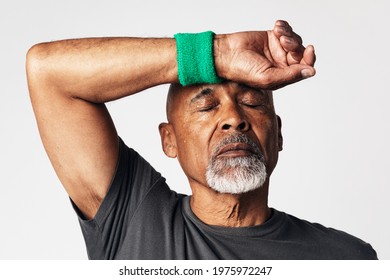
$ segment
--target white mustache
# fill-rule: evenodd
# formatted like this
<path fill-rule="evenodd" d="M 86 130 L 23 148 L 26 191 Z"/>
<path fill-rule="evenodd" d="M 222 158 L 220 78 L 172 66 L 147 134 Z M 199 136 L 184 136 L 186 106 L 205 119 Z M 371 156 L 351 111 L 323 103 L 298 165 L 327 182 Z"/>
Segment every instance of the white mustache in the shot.
<path fill-rule="evenodd" d="M 231 144 L 237 143 L 241 143 L 249 145 L 260 159 L 262 161 L 264 160 L 263 155 L 260 149 L 256 143 L 250 138 L 245 134 L 239 133 L 234 133 L 236 134 L 231 134 L 221 140 L 215 148 L 214 147 L 212 159 L 213 161 L 216 157 L 219 151 L 225 146 Z"/>

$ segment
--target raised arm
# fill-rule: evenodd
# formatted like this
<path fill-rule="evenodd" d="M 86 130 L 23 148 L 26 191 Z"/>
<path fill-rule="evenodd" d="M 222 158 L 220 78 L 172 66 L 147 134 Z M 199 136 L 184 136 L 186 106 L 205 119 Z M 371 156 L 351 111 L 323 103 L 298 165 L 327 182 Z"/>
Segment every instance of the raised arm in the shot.
<path fill-rule="evenodd" d="M 41 137 L 52 164 L 59 178 L 70 196 L 87 218 L 93 217 L 106 193 L 115 170 L 118 154 L 118 139 L 116 131 L 104 102 L 120 98 L 158 84 L 176 82 L 177 77 L 174 39 L 102 38 L 104 39 L 92 39 L 70 40 L 40 44 L 30 48 L 27 59 L 27 71 L 30 94 Z"/>
<path fill-rule="evenodd" d="M 91 38 L 87 39 L 69 40 L 39 44 L 31 48 L 27 56 L 27 73 L 30 95 L 41 137 L 54 169 L 69 195 L 87 218 L 92 218 L 96 213 L 107 191 L 114 173 L 118 156 L 118 137 L 113 123 L 104 103 L 130 95 L 156 85 L 168 83 L 178 83 L 175 39 L 129 38 Z M 227 35 L 218 35 L 215 39 L 214 51 L 216 70 L 220 77 L 242 83 L 265 88 L 277 88 L 297 81 L 303 78 L 301 70 L 305 68 L 313 75 L 314 53 L 312 49 L 303 47 L 298 36 L 284 23 L 278 22 L 273 31 L 244 32 Z"/>

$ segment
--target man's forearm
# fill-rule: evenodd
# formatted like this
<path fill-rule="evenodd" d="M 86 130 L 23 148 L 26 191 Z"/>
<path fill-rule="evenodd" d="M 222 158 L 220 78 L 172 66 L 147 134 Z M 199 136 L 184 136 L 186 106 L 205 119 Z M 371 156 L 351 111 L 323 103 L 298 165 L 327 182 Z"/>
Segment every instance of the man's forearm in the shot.
<path fill-rule="evenodd" d="M 69 40 L 38 44 L 30 49 L 27 59 L 27 68 L 30 84 L 39 83 L 41 88 L 42 82 L 56 92 L 95 103 L 101 103 L 117 99 L 143 90 L 147 88 L 161 84 L 177 82 L 176 44 L 174 39 L 132 38 L 87 38 L 83 39 Z"/>
<path fill-rule="evenodd" d="M 160 84 L 178 82 L 178 69 L 176 57 L 176 41 L 172 38 L 88 38 L 84 39 L 68 40 L 39 44 L 29 50 L 27 61 L 27 69 L 30 91 L 33 95 L 36 88 L 57 92 L 73 97 L 96 103 L 102 103 L 120 98 Z M 216 72 L 221 78 L 264 89 L 275 89 L 315 75 L 314 65 L 315 59 L 313 47 L 305 49 L 301 44 L 301 38 L 291 30 L 287 22 L 277 21 L 272 31 L 242 32 L 226 35 L 219 35 L 214 40 L 214 56 Z"/>

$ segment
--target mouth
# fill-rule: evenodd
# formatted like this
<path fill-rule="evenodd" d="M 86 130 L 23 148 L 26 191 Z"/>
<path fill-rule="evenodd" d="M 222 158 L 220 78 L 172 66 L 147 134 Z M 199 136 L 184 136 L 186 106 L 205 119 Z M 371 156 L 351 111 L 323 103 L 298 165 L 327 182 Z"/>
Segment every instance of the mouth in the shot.
<path fill-rule="evenodd" d="M 224 146 L 217 152 L 216 157 L 216 158 L 221 157 L 241 157 L 248 156 L 256 154 L 256 153 L 250 145 L 243 143 L 233 143 Z"/>

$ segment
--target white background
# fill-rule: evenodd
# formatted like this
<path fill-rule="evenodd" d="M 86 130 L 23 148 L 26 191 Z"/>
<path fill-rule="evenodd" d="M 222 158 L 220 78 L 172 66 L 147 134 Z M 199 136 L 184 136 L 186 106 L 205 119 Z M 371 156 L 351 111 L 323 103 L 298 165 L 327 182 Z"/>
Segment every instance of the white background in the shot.
<path fill-rule="evenodd" d="M 317 56 L 317 75 L 313 78 L 275 92 L 276 110 L 283 120 L 284 148 L 271 181 L 270 206 L 308 220 L 346 231 L 372 244 L 381 259 L 390 259 L 390 196 L 388 174 L 390 151 L 389 111 L 390 93 L 387 86 L 389 78 L 389 23 L 387 19 L 390 9 L 389 1 L 344 1 L 340 0 L 324 1 L 283 0 L 275 1 L 182 1 L 98 1 L 55 1 L 43 0 L 27 1 L 1 1 L 0 8 L 0 98 L 0 259 L 87 259 L 85 246 L 79 225 L 68 198 L 53 170 L 41 144 L 29 99 L 24 68 L 26 51 L 35 43 L 68 38 L 100 36 L 143 36 L 172 37 L 174 33 L 212 30 L 217 33 L 271 29 L 276 19 L 286 19 L 303 38 L 306 44 L 314 44 Z M 166 158 L 161 151 L 157 125 L 165 119 L 165 101 L 167 86 L 161 86 L 129 98 L 108 104 L 119 133 L 127 144 L 135 148 L 163 174 L 172 188 L 180 192 L 190 193 L 187 182 L 176 161 Z"/>

